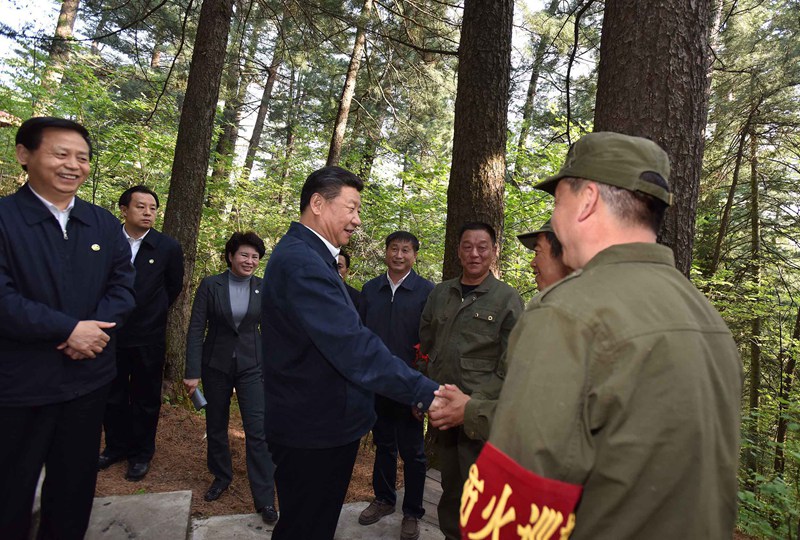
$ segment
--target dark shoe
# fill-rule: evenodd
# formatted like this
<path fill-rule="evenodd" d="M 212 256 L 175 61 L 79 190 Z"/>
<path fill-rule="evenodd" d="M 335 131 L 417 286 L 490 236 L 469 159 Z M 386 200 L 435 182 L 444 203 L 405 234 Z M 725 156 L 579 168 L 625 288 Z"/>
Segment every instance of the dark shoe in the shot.
<path fill-rule="evenodd" d="M 418 520 L 416 517 L 405 515 L 403 518 L 401 526 L 401 540 L 417 540 L 420 534 Z"/>
<path fill-rule="evenodd" d="M 228 487 L 227 485 L 224 486 L 215 482 L 211 484 L 204 496 L 204 501 L 211 502 L 217 500 Z"/>
<path fill-rule="evenodd" d="M 263 521 L 268 525 L 274 525 L 278 520 L 279 516 L 277 510 L 272 506 L 264 506 L 259 512 L 261 515 Z"/>
<path fill-rule="evenodd" d="M 392 514 L 395 510 L 394 506 L 378 500 L 373 500 L 370 504 L 360 515 L 358 521 L 362 525 L 368 525 L 376 523 L 385 516 Z"/>
<path fill-rule="evenodd" d="M 127 471 L 125 478 L 130 481 L 139 481 L 145 477 L 149 470 L 149 462 L 144 462 L 142 463 L 129 463 Z"/>
<path fill-rule="evenodd" d="M 98 470 L 104 470 L 111 466 L 111 465 L 124 459 L 124 457 L 120 456 L 113 456 L 101 453 L 98 459 Z"/>

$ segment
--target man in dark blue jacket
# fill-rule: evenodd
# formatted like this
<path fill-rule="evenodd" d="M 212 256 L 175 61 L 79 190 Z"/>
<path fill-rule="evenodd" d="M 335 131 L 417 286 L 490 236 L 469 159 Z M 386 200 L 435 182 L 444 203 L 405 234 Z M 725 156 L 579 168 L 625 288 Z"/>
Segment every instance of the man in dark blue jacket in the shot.
<path fill-rule="evenodd" d="M 401 540 L 416 540 L 419 536 L 418 520 L 424 515 L 423 498 L 426 470 L 423 422 L 412 414 L 412 407 L 377 394 L 374 401 L 377 418 L 372 430 L 376 453 L 373 471 L 374 501 L 359 515 L 359 524 L 369 525 L 394 512 L 396 501 L 396 483 L 398 450 L 404 464 L 405 493 L 402 507 L 404 516 L 401 527 Z M 405 361 L 410 367 L 415 368 L 416 352 L 415 346 L 420 343 L 419 330 L 421 315 L 434 284 L 416 274 L 413 269 L 419 248 L 419 240 L 410 232 L 396 230 L 385 239 L 385 260 L 387 272 L 369 281 L 363 286 L 360 299 L 359 314 L 365 326 L 376 333 L 393 354 Z"/>
<path fill-rule="evenodd" d="M 117 373 L 107 405 L 104 422 L 106 448 L 99 456 L 98 469 L 105 469 L 115 462 L 128 458 L 126 479 L 137 482 L 147 474 L 150 462 L 155 452 L 155 440 L 161 402 L 161 390 L 166 350 L 166 325 L 169 306 L 174 302 L 182 289 L 184 272 L 182 248 L 177 241 L 153 228 L 157 217 L 159 202 L 157 194 L 145 186 L 137 185 L 125 190 L 119 198 L 119 207 L 124 219 L 122 230 L 131 247 L 133 264 L 136 270 L 135 288 L 136 294 L 136 307 L 124 328 L 119 332 L 117 351 Z"/>
<path fill-rule="evenodd" d="M 442 403 L 432 394 L 439 386 L 392 355 L 378 336 L 363 326 L 337 271 L 337 255 L 360 224 L 360 192 L 364 185 L 359 177 L 339 167 L 326 167 L 312 173 L 303 185 L 300 201 L 301 217 L 274 248 L 265 271 L 263 294 L 263 322 L 266 434 L 276 467 L 275 478 L 281 505 L 281 516 L 273 533 L 273 540 L 327 540 L 333 538 L 356 458 L 360 438 L 370 430 L 375 420 L 373 394 L 380 393 L 422 411 Z"/>
<path fill-rule="evenodd" d="M 114 330 L 134 307 L 134 270 L 130 262 L 130 248 L 122 234 L 118 220 L 106 210 L 78 199 L 74 194 L 89 175 L 91 144 L 85 127 L 68 120 L 44 117 L 26 120 L 16 134 L 16 157 L 28 174 L 28 182 L 13 195 L 0 200 L 0 431 L 4 438 L 0 451 L 0 538 L 27 539 L 36 484 L 44 464 L 45 478 L 42 490 L 39 538 L 82 539 L 88 526 L 97 475 L 97 453 L 106 398 L 115 375 Z"/>

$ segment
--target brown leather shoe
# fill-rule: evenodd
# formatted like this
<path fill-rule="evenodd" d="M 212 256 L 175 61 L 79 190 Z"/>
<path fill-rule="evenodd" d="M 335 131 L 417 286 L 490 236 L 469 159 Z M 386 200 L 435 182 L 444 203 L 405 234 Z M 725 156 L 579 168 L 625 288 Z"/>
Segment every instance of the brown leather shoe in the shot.
<path fill-rule="evenodd" d="M 418 519 L 416 517 L 405 515 L 403 518 L 401 526 L 401 540 L 417 540 L 420 534 L 419 527 Z"/>
<path fill-rule="evenodd" d="M 362 525 L 368 525 L 376 523 L 385 516 L 392 514 L 395 510 L 394 506 L 378 500 L 373 500 L 370 504 L 360 515 L 358 521 Z"/>

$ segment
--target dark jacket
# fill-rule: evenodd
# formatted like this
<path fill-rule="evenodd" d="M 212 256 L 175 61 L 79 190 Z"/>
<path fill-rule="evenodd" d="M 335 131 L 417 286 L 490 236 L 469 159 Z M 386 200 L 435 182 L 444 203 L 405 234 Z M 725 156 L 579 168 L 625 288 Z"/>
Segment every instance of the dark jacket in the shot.
<path fill-rule="evenodd" d="M 134 285 L 136 302 L 136 307 L 128 319 L 127 325 L 118 334 L 118 346 L 123 347 L 143 345 L 153 343 L 160 343 L 164 341 L 168 309 L 178 296 L 182 288 L 184 271 L 181 245 L 174 239 L 152 228 L 143 239 L 139 250 L 133 263 L 136 270 L 136 276 Z"/>
<path fill-rule="evenodd" d="M 56 346 L 66 341 L 80 320 L 98 320 L 122 324 L 134 306 L 134 269 L 130 262 L 130 247 L 123 235 L 118 220 L 106 210 L 76 198 L 65 236 L 57 221 L 26 184 L 14 194 L 0 200 L 0 406 L 33 406 L 63 402 L 88 393 L 110 382 L 116 374 L 115 355 L 115 330 L 105 330 L 113 337 L 106 348 L 94 359 L 74 361 L 58 350 Z"/>
<path fill-rule="evenodd" d="M 187 335 L 186 358 L 186 379 L 200 378 L 201 372 L 201 365 L 211 367 L 226 373 L 232 374 L 254 366 L 260 366 L 262 362 L 261 329 L 261 279 L 253 275 L 250 281 L 250 299 L 247 313 L 237 329 L 232 314 L 229 287 L 229 271 L 204 278 L 198 287 L 192 307 L 192 311 Z"/>
<path fill-rule="evenodd" d="M 420 341 L 419 334 L 420 318 L 430 292 L 434 287 L 433 283 L 421 277 L 412 270 L 393 294 L 385 273 L 367 282 L 362 288 L 360 299 L 359 314 L 363 323 L 380 337 L 392 353 L 405 361 L 408 366 L 415 367 L 415 347 Z"/>
<path fill-rule="evenodd" d="M 265 271 L 263 298 L 264 369 L 267 441 L 283 445 L 301 448 L 331 448 L 353 442 L 368 432 L 374 423 L 373 391 L 401 402 L 426 410 L 433 398 L 433 391 L 439 386 L 394 357 L 376 335 L 363 326 L 335 266 L 335 260 L 321 240 L 301 223 L 292 223 L 287 233 L 276 246 L 271 255 Z"/>
<path fill-rule="evenodd" d="M 360 301 L 360 291 L 346 283 L 345 282 L 345 287 L 356 309 L 359 309 Z"/>

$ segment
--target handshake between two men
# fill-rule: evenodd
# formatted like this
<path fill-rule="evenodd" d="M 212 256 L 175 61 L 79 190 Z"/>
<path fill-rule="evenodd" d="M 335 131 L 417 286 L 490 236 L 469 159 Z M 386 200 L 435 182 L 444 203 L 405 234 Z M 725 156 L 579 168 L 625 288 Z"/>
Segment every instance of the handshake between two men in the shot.
<path fill-rule="evenodd" d="M 467 402 L 470 400 L 470 396 L 463 393 L 456 385 L 450 384 L 440 385 L 438 390 L 434 393 L 435 397 L 430 407 L 427 412 L 428 414 L 430 425 L 441 430 L 445 430 L 456 427 L 464 423 L 464 416 Z M 414 408 L 412 412 L 418 420 L 422 421 L 424 412 Z"/>

